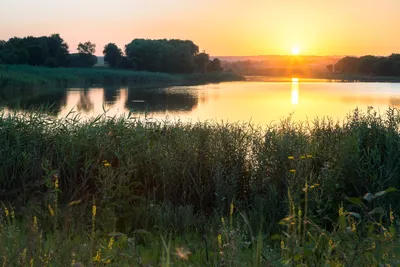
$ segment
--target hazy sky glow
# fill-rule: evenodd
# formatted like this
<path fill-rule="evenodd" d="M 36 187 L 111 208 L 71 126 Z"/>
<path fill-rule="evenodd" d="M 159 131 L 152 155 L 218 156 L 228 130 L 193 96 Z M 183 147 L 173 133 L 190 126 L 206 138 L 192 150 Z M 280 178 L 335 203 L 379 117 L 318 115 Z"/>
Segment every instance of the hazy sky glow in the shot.
<path fill-rule="evenodd" d="M 193 40 L 203 50 L 212 55 L 257 55 L 290 54 L 293 46 L 299 47 L 302 54 L 325 55 L 362 55 L 366 54 L 387 55 L 393 52 L 400 52 L 400 0 L 337 0 L 333 1 L 309 0 L 225 0 L 111 0 L 0 0 L 0 39 L 6 40 L 14 36 L 22 37 L 28 35 L 37 36 L 59 33 L 70 46 L 70 51 L 74 53 L 78 43 L 89 40 L 97 45 L 96 55 L 101 55 L 103 46 L 109 42 L 114 42 L 121 48 L 135 38 L 176 38 Z"/>

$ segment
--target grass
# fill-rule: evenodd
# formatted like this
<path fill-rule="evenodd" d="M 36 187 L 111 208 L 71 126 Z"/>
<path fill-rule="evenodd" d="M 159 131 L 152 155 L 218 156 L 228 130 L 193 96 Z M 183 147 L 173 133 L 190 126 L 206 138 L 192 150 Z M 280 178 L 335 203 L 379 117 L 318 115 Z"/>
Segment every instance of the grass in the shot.
<path fill-rule="evenodd" d="M 173 74 L 123 70 L 117 70 L 103 67 L 85 68 L 53 68 L 37 67 L 22 65 L 0 65 L 0 88 L 13 88 L 17 87 L 28 88 L 39 86 L 58 86 L 62 87 L 79 85 L 108 84 L 141 85 L 171 85 L 200 84 L 213 82 L 232 81 L 243 80 L 243 78 L 233 73 L 229 73 L 225 72 L 221 73 L 193 74 Z"/>
<path fill-rule="evenodd" d="M 63 119 L 55 119 L 36 112 L 0 116 L 0 200 L 3 204 L 0 213 L 0 260 L 14 266 L 27 266 L 33 259 L 33 266 L 66 266 L 78 262 L 86 266 L 213 266 L 397 266 L 400 255 L 398 232 L 400 208 L 399 202 L 400 134 L 400 115 L 398 110 L 390 109 L 382 117 L 370 109 L 366 114 L 355 110 L 344 122 L 336 123 L 328 119 L 293 124 L 290 118 L 264 128 L 248 124 L 157 122 L 140 121 L 129 118 L 108 118 L 104 115 L 87 122 L 80 122 L 78 115 L 73 113 Z"/>

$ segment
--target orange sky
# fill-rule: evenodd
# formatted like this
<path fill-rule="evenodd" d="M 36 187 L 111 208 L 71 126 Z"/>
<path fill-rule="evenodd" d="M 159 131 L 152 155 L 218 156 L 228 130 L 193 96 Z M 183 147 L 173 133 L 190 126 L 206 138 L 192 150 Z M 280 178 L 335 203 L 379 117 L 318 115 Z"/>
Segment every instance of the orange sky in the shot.
<path fill-rule="evenodd" d="M 103 46 L 109 42 L 116 42 L 121 48 L 135 38 L 170 38 L 191 39 L 204 50 L 212 55 L 219 56 L 290 54 L 293 46 L 299 46 L 302 54 L 325 55 L 362 55 L 366 54 L 387 55 L 393 52 L 400 52 L 400 0 L 246 0 L 177 0 L 68 0 L 0 0 L 0 39 L 7 39 L 14 36 L 61 34 L 70 46 L 70 51 L 74 52 L 78 43 L 89 40 L 97 44 L 96 55 L 101 55 Z"/>

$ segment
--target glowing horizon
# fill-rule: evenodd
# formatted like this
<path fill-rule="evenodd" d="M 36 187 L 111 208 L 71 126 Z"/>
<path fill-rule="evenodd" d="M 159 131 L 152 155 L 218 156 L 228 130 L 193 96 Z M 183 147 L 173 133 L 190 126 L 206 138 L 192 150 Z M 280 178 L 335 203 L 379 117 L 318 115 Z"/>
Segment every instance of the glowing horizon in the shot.
<path fill-rule="evenodd" d="M 71 52 L 75 52 L 77 44 L 88 40 L 96 44 L 96 55 L 101 55 L 105 43 L 114 42 L 123 50 L 125 45 L 136 38 L 167 39 L 175 38 L 192 40 L 210 55 L 221 56 L 289 55 L 295 43 L 302 55 L 388 55 L 399 51 L 400 39 L 395 33 L 400 22 L 400 1 L 396 0 L 369 1 L 357 0 L 350 1 L 340 0 L 328 2 L 313 0 L 308 0 L 306 5 L 303 1 L 287 0 L 278 3 L 272 0 L 249 0 L 245 4 L 233 1 L 223 0 L 217 2 L 209 0 L 197 1 L 173 0 L 169 1 L 157 0 L 140 1 L 116 0 L 112 2 L 89 0 L 84 1 L 72 0 L 41 0 L 35 1 L 23 0 L 0 2 L 0 24 L 5 26 L 0 31 L 0 40 L 7 40 L 12 37 L 39 36 L 59 33 L 69 45 Z"/>

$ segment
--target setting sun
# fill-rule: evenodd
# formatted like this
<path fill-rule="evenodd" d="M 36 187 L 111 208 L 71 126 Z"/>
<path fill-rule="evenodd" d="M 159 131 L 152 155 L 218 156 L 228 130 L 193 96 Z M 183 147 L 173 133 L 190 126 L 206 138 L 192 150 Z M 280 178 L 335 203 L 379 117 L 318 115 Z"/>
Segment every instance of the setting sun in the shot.
<path fill-rule="evenodd" d="M 300 52 L 300 48 L 298 47 L 293 47 L 292 50 L 292 54 L 294 55 L 298 55 Z"/>

